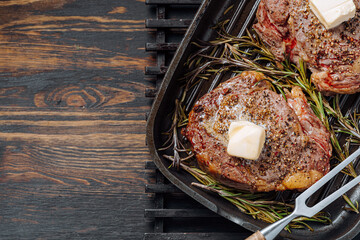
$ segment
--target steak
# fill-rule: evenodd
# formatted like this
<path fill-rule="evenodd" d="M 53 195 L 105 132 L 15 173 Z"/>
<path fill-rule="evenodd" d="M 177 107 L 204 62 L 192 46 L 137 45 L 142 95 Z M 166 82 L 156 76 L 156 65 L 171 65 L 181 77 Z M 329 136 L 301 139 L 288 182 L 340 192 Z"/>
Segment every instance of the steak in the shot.
<path fill-rule="evenodd" d="M 354 0 L 357 11 L 355 17 L 348 21 L 332 29 L 328 30 L 322 25 L 309 6 L 308 0 L 261 0 L 257 13 L 257 22 L 253 27 L 260 37 L 269 47 L 276 58 L 282 61 L 287 57 L 294 63 L 299 64 L 300 58 L 305 62 L 312 73 L 311 79 L 318 89 L 327 95 L 335 93 L 350 94 L 360 91 L 360 0 Z"/>
<path fill-rule="evenodd" d="M 189 114 L 189 122 L 186 128 L 182 132 L 190 142 L 200 168 L 225 185 L 239 189 L 249 190 L 249 192 L 295 189 L 302 190 L 309 187 L 329 171 L 329 160 L 332 150 L 329 133 L 314 114 L 303 93 L 299 87 L 294 87 L 291 92 L 286 93 L 286 100 L 282 95 L 272 91 L 268 82 L 260 80 L 266 79 L 263 74 L 255 72 L 243 72 L 242 74 L 227 81 L 198 100 Z M 228 155 L 226 150 L 228 142 L 228 130 L 232 121 L 246 120 L 264 127 L 266 131 L 266 140 L 260 156 L 257 160 L 249 160 Z"/>

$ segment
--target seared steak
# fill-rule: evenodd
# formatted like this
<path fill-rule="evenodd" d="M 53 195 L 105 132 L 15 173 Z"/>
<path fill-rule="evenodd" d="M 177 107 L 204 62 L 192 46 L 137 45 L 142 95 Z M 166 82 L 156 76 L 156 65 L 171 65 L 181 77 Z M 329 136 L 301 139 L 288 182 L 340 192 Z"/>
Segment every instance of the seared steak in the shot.
<path fill-rule="evenodd" d="M 265 191 L 295 189 L 301 190 L 307 188 L 329 171 L 329 160 L 332 150 L 329 138 L 329 133 L 314 114 L 300 88 L 296 87 L 287 93 L 287 101 L 279 94 L 271 90 L 266 81 L 258 82 L 266 78 L 263 74 L 255 72 L 243 72 L 242 74 L 223 83 L 218 87 L 201 98 L 195 105 L 189 116 L 189 124 L 183 132 L 192 145 L 199 167 L 224 184 L 235 188 L 253 191 Z M 246 120 L 265 127 L 266 133 L 266 140 L 260 156 L 257 160 L 249 160 L 228 155 L 226 150 L 228 142 L 228 129 L 232 121 Z"/>
<path fill-rule="evenodd" d="M 356 16 L 352 19 L 332 29 L 328 30 L 321 24 L 310 8 L 307 0 L 262 0 L 257 11 L 257 23 L 253 26 L 264 42 L 268 44 L 274 55 L 280 60 L 284 60 L 287 55 L 292 62 L 299 64 L 299 59 L 303 59 L 307 64 L 312 73 L 311 79 L 318 89 L 326 94 L 337 93 L 354 93 L 360 91 L 360 0 L 354 0 L 357 9 Z"/>

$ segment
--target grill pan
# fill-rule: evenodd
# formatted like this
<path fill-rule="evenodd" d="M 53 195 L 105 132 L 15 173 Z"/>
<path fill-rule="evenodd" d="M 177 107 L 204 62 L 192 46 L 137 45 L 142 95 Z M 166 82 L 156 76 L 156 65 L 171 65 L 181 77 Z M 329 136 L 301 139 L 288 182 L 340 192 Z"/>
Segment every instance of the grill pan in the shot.
<path fill-rule="evenodd" d="M 216 32 L 212 27 L 219 22 L 226 19 L 233 19 L 229 24 L 228 31 L 230 34 L 239 36 L 245 33 L 246 28 L 250 28 L 254 20 L 257 7 L 260 0 L 227 0 L 222 1 L 214 0 L 204 0 L 177 51 L 170 65 L 154 101 L 147 123 L 147 143 L 153 160 L 157 167 L 168 180 L 184 192 L 211 210 L 237 224 L 251 231 L 256 231 L 269 225 L 261 220 L 256 220 L 251 217 L 239 211 L 234 205 L 222 198 L 213 194 L 208 193 L 190 185 L 197 180 L 185 171 L 178 171 L 173 168 L 169 168 L 170 162 L 161 155 L 165 153 L 157 150 L 164 146 L 165 136 L 162 134 L 169 129 L 172 123 L 171 115 L 175 108 L 175 100 L 181 94 L 180 90 L 182 85 L 179 80 L 185 74 L 187 70 L 184 66 L 187 59 L 196 49 L 192 42 L 213 40 L 216 36 Z M 360 214 L 342 210 L 346 202 L 340 198 L 330 205 L 324 211 L 329 212 L 332 220 L 332 224 L 326 225 L 316 223 L 310 224 L 314 230 L 313 232 L 306 229 L 293 229 L 291 233 L 283 231 L 279 234 L 284 239 L 353 239 L 360 231 Z M 360 100 L 359 94 L 355 95 L 347 96 L 342 97 L 341 105 L 344 112 L 359 106 Z M 226 77 L 218 77 L 212 82 L 206 82 L 202 84 L 200 94 L 196 95 L 196 99 L 206 92 L 214 86 L 214 81 L 216 81 L 216 85 Z M 358 186 L 348 192 L 347 196 L 353 201 L 360 200 L 360 187 Z M 327 190 L 335 189 L 341 185 L 346 177 L 339 176 L 329 185 Z M 360 169 L 359 163 L 355 168 Z"/>

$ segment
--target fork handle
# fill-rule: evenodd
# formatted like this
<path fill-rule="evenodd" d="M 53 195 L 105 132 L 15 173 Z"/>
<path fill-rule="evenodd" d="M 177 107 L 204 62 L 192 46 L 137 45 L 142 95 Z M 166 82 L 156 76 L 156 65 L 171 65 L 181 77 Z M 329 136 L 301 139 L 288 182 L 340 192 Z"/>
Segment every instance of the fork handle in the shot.
<path fill-rule="evenodd" d="M 262 233 L 259 231 L 256 232 L 244 240 L 266 240 Z"/>
<path fill-rule="evenodd" d="M 260 231 L 255 232 L 255 233 L 245 240 L 273 240 L 287 225 L 292 220 L 301 215 L 297 214 L 294 210 L 294 212 L 282 219 L 273 223 Z"/>

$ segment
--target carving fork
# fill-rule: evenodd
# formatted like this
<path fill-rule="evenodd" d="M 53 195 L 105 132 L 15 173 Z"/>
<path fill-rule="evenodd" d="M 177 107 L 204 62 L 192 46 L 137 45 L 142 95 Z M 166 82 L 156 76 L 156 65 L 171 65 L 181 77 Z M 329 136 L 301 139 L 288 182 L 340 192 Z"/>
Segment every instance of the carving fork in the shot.
<path fill-rule="evenodd" d="M 308 207 L 306 204 L 306 200 L 314 193 L 331 179 L 338 173 L 346 166 L 354 160 L 360 155 L 360 148 L 359 148 L 345 160 L 343 161 L 318 181 L 296 198 L 295 203 L 295 209 L 291 214 L 284 218 L 272 224 L 261 230 L 256 232 L 245 240 L 272 240 L 278 235 L 281 230 L 285 228 L 290 221 L 297 217 L 304 216 L 308 217 L 312 217 L 349 190 L 355 186 L 360 182 L 360 175 L 355 178 L 339 189 L 328 196 L 312 207 Z"/>

